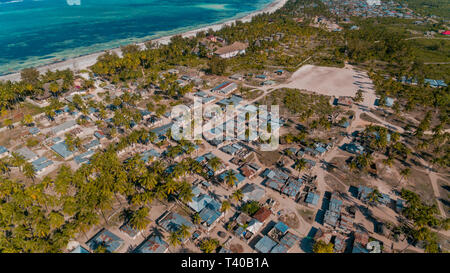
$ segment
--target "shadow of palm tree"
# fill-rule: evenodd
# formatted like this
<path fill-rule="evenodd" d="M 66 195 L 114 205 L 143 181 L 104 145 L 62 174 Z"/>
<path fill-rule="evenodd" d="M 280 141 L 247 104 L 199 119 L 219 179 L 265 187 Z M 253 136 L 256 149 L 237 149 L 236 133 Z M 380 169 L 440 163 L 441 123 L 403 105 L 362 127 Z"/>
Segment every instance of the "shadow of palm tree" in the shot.
<path fill-rule="evenodd" d="M 151 234 L 156 235 L 154 236 L 164 237 L 163 233 L 160 228 L 156 227 L 152 227 L 154 228 L 151 228 Z"/>

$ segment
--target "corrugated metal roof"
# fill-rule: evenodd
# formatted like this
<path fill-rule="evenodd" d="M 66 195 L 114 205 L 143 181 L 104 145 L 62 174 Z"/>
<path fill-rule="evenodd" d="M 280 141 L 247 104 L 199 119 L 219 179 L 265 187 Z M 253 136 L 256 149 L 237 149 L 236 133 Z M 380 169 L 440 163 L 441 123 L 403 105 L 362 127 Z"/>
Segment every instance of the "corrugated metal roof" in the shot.
<path fill-rule="evenodd" d="M 139 253 L 164 253 L 168 248 L 168 244 L 164 241 L 162 237 L 156 235 L 152 235 L 139 246 L 134 250 L 134 252 Z"/>
<path fill-rule="evenodd" d="M 96 250 L 99 245 L 104 244 L 108 252 L 112 252 L 116 250 L 121 246 L 123 245 L 124 241 L 116 235 L 110 231 L 106 229 L 103 229 L 87 242 L 87 243 L 92 250 Z"/>
<path fill-rule="evenodd" d="M 255 245 L 255 249 L 262 253 L 269 253 L 277 244 L 277 243 L 267 236 L 265 236 L 259 240 Z"/>

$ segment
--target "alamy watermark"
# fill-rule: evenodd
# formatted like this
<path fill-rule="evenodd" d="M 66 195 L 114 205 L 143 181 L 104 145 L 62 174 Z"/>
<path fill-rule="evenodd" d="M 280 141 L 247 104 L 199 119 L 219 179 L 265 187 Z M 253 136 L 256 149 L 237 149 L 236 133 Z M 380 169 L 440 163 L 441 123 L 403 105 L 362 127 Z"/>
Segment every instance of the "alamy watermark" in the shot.
<path fill-rule="evenodd" d="M 245 106 L 241 106 L 235 107 L 232 103 L 223 108 L 216 104 L 208 105 L 204 106 L 201 98 L 195 97 L 193 106 L 189 107 L 185 105 L 177 105 L 172 108 L 171 116 L 174 120 L 171 130 L 173 140 L 202 140 L 203 137 L 208 141 L 213 141 L 220 142 L 233 140 L 252 141 L 259 141 L 261 151 L 273 151 L 278 149 L 279 141 L 279 130 L 281 126 L 279 115 L 279 109 L 278 105 L 271 105 L 269 111 L 266 105 L 255 106 L 250 104 Z"/>
<path fill-rule="evenodd" d="M 81 5 L 81 0 L 66 0 L 67 4 L 71 6 L 77 5 L 77 6 Z"/>

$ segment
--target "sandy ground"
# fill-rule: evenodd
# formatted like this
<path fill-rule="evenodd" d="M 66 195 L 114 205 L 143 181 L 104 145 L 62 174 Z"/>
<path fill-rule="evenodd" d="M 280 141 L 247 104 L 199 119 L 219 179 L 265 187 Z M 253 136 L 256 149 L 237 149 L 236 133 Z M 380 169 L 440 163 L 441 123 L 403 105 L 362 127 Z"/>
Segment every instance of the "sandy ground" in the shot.
<path fill-rule="evenodd" d="M 376 98 L 372 82 L 366 73 L 355 70 L 353 67 L 349 66 L 342 68 L 326 67 L 310 65 L 304 65 L 293 74 L 286 84 L 283 84 L 277 87 L 279 87 L 303 89 L 325 95 L 338 97 L 341 96 L 355 96 L 358 89 L 364 90 L 364 101 L 360 104 L 369 107 L 374 107 L 374 103 Z"/>
<path fill-rule="evenodd" d="M 231 25 L 237 21 L 248 22 L 255 16 L 264 13 L 272 13 L 284 6 L 287 0 L 276 0 L 263 9 L 256 11 L 245 16 L 244 17 L 231 20 L 221 23 L 212 25 L 181 33 L 182 37 L 194 37 L 198 32 L 205 31 L 212 29 L 216 31 L 227 25 Z M 71 59 L 65 61 L 43 66 L 37 68 L 41 73 L 49 70 L 53 71 L 58 70 L 70 69 L 75 70 L 81 70 L 93 65 L 99 56 L 103 54 L 105 51 L 95 53 Z M 12 73 L 0 77 L 0 81 L 16 81 L 20 80 L 20 73 Z M 174 35 L 171 35 L 152 40 L 153 41 L 160 44 L 168 44 L 170 40 Z M 109 50 L 115 52 L 120 55 L 121 53 L 120 48 L 116 48 Z M 137 43 L 143 48 L 144 43 Z"/>

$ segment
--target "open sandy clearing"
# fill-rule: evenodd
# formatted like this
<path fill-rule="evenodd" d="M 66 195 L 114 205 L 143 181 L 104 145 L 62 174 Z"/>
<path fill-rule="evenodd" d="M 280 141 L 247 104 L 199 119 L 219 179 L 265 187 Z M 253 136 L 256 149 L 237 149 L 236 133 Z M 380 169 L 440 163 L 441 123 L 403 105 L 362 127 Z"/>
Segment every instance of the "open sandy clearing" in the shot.
<path fill-rule="evenodd" d="M 364 90 L 364 100 L 361 104 L 368 107 L 373 107 L 376 97 L 372 82 L 366 72 L 357 71 L 350 66 L 347 68 L 342 68 L 326 67 L 310 65 L 304 65 L 294 73 L 286 84 L 281 84 L 279 87 L 303 89 L 325 95 L 338 97 L 341 96 L 355 96 L 358 89 Z"/>

